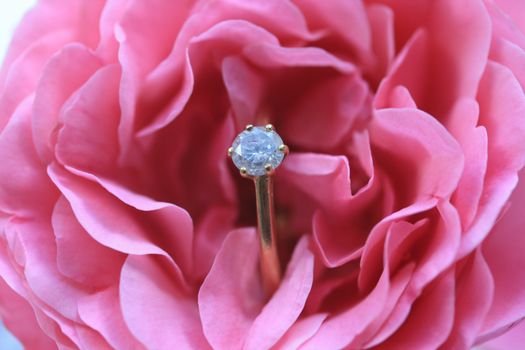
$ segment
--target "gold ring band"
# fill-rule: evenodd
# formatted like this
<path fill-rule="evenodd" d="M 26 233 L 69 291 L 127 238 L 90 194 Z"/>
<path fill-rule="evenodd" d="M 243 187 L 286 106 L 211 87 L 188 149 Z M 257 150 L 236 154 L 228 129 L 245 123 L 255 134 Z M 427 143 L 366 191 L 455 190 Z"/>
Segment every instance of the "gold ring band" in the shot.
<path fill-rule="evenodd" d="M 258 229 L 260 244 L 260 265 L 263 284 L 266 294 L 271 296 L 278 287 L 281 279 L 281 271 L 277 249 L 275 226 L 275 218 L 273 198 L 273 175 L 263 175 L 254 178 L 256 198 Z"/>

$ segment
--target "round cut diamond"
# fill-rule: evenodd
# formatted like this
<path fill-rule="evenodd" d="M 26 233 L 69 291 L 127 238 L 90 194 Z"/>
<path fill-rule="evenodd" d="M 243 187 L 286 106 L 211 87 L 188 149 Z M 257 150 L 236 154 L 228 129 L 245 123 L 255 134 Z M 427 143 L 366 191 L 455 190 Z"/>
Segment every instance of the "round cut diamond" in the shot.
<path fill-rule="evenodd" d="M 232 146 L 232 159 L 237 168 L 245 168 L 247 174 L 253 176 L 263 176 L 266 172 L 265 166 L 269 165 L 274 169 L 278 167 L 284 158 L 284 152 L 278 148 L 283 144 L 282 138 L 274 131 L 265 129 L 265 127 L 254 127 L 249 130 L 245 130 L 238 135 L 235 139 Z"/>

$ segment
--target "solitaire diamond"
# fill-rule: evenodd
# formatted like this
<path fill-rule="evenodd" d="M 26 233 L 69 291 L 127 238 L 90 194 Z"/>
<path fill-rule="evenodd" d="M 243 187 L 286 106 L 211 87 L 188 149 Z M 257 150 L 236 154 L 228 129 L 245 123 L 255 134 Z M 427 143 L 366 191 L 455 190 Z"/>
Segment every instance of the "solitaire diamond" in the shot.
<path fill-rule="evenodd" d="M 270 124 L 265 127 L 257 126 L 258 127 L 249 126 L 236 137 L 230 149 L 230 153 L 233 161 L 237 168 L 247 175 L 252 176 L 261 176 L 278 167 L 284 158 L 286 149 L 281 138 L 273 129 Z"/>

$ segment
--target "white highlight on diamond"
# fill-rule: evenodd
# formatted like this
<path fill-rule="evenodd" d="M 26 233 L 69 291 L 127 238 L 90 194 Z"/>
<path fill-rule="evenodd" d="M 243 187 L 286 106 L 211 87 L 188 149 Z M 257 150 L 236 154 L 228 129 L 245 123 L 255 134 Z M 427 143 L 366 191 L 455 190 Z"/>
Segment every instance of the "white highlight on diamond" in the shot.
<path fill-rule="evenodd" d="M 237 168 L 245 168 L 249 176 L 263 176 L 266 172 L 265 166 L 269 165 L 274 169 L 278 167 L 284 158 L 284 152 L 279 150 L 279 146 L 284 145 L 281 137 L 273 130 L 268 130 L 264 127 L 259 126 L 251 128 L 251 130 L 245 130 L 238 135 L 235 139 L 232 146 L 232 159 Z"/>

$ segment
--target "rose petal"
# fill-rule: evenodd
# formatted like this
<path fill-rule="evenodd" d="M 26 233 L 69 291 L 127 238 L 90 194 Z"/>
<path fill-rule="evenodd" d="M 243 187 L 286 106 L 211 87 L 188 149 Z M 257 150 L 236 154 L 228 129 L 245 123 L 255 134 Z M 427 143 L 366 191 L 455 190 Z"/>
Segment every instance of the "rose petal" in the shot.
<path fill-rule="evenodd" d="M 108 194 L 101 190 L 95 185 L 68 173 L 57 165 L 53 164 L 49 168 L 49 174 L 70 204 L 79 222 L 91 236 L 102 244 L 118 251 L 130 254 L 162 254 L 163 250 L 150 242 L 144 229 L 140 227 L 140 222 L 131 215 L 130 209 Z"/>
<path fill-rule="evenodd" d="M 198 305 L 204 333 L 211 346 L 215 349 L 231 349 L 242 348 L 247 334 L 263 303 L 262 286 L 258 269 L 258 242 L 254 230 L 245 229 L 231 232 L 224 242 L 207 277 L 202 284 L 199 293 Z"/>
<path fill-rule="evenodd" d="M 140 1 L 132 1 L 126 6 L 126 10 L 119 22 L 115 27 L 115 33 L 119 46 L 118 58 L 122 69 L 122 80 L 120 86 L 120 99 L 121 117 L 119 127 L 119 139 L 122 152 L 125 156 L 130 150 L 130 143 L 134 130 L 136 117 L 137 100 L 145 78 L 169 53 L 170 49 L 190 10 L 189 3 L 180 4 L 165 0 L 158 0 L 153 6 Z"/>
<path fill-rule="evenodd" d="M 344 75 L 333 78 L 319 80 L 312 88 L 304 88 L 300 100 L 287 112 L 287 116 L 279 124 L 279 132 L 287 136 L 287 142 L 301 147 L 315 149 L 319 151 L 324 151 L 332 149 L 350 138 L 349 132 L 358 125 L 363 123 L 368 114 L 363 112 L 368 110 L 369 98 L 369 92 L 367 84 L 354 75 Z M 309 125 L 308 129 L 303 127 Z M 303 130 L 299 133 L 295 131 Z"/>
<path fill-rule="evenodd" d="M 449 272 L 426 289 L 424 293 L 418 299 L 413 306 L 410 315 L 397 332 L 380 345 L 372 349 L 437 349 L 446 340 L 452 329 L 454 318 L 454 274 Z"/>
<path fill-rule="evenodd" d="M 0 91 L 5 91 L 0 97 L 0 131 L 5 126 L 7 119 L 21 101 L 34 91 L 44 65 L 53 54 L 71 42 L 78 42 L 89 47 L 95 47 L 98 39 L 98 20 L 100 12 L 104 4 L 103 0 L 96 0 L 87 2 L 74 0 L 66 3 L 49 1 L 36 4 L 35 8 L 29 11 L 24 18 L 16 31 L 0 75 Z"/>
<path fill-rule="evenodd" d="M 478 99 L 480 103 L 480 123 L 486 127 L 489 137 L 489 168 L 488 177 L 496 171 L 506 169 L 512 170 L 521 169 L 525 163 L 525 142 L 523 138 L 525 134 L 525 127 L 522 116 L 525 109 L 525 94 L 515 77 L 509 69 L 497 63 L 489 62 L 484 76 L 480 84 Z M 498 162 L 490 160 L 496 158 Z"/>
<path fill-rule="evenodd" d="M 376 318 L 381 311 L 384 304 L 387 298 L 389 289 L 388 273 L 384 273 L 372 292 L 354 306 L 325 320 L 316 334 L 301 347 L 302 350 L 326 348 L 329 349 L 336 349 L 345 347 L 352 341 L 355 336 L 364 330 L 366 326 Z"/>
<path fill-rule="evenodd" d="M 313 230 L 315 241 L 321 252 L 325 266 L 332 267 L 340 266 L 360 256 L 368 236 L 374 225 L 385 215 L 392 211 L 391 189 L 385 185 L 386 189 L 380 189 L 381 185 L 377 178 L 372 178 L 367 188 L 348 200 L 341 203 L 339 207 L 335 206 L 319 209 L 313 217 Z"/>
<path fill-rule="evenodd" d="M 298 321 L 293 324 L 287 332 L 272 349 L 288 350 L 292 350 L 299 349 L 302 344 L 313 336 L 318 330 L 322 323 L 326 318 L 328 314 L 316 314 L 314 315 L 299 319 Z"/>
<path fill-rule="evenodd" d="M 301 213 L 300 218 L 306 221 L 313 217 L 313 222 L 308 222 L 308 230 L 313 224 L 314 238 L 322 253 L 323 258 L 328 266 L 339 266 L 355 257 L 365 240 L 366 227 L 369 223 L 358 220 L 365 212 L 371 216 L 369 205 L 378 193 L 377 182 L 375 187 L 371 186 L 354 197 L 351 192 L 348 161 L 345 157 L 303 153 L 295 153 L 288 157 L 280 171 L 277 184 L 280 188 L 285 186 L 294 193 L 294 196 L 287 195 L 282 201 L 295 208 L 297 213 Z M 293 222 L 293 226 L 304 227 L 306 223 Z M 382 207 L 376 204 L 375 208 L 380 211 Z"/>
<path fill-rule="evenodd" d="M 341 348 L 347 346 L 361 348 L 366 341 L 376 332 L 390 313 L 393 308 L 397 306 L 396 302 L 410 281 L 414 268 L 415 264 L 408 264 L 397 272 L 396 275 L 389 280 L 386 276 L 390 275 L 390 260 L 387 252 L 390 247 L 385 247 L 384 271 L 372 291 L 363 298 L 341 313 L 328 318 L 322 325 L 320 329 L 311 340 L 306 343 L 301 349 L 314 349 L 324 342 L 335 348 Z"/>
<path fill-rule="evenodd" d="M 449 202 L 441 201 L 437 207 L 439 218 L 432 238 L 428 238 L 428 245 L 425 251 L 419 252 L 420 259 L 413 278 L 411 282 L 411 287 L 417 291 L 422 289 L 425 285 L 435 279 L 439 274 L 447 269 L 453 263 L 459 248 L 461 232 L 461 226 L 458 214 L 455 208 Z"/>
<path fill-rule="evenodd" d="M 400 319 L 404 320 L 404 317 L 399 317 L 399 304 L 403 303 L 403 298 L 414 272 L 415 263 L 408 263 L 404 266 L 400 268 L 396 266 L 398 262 L 393 262 L 390 256 L 395 254 L 398 247 L 392 242 L 399 238 L 405 238 L 411 234 L 413 230 L 417 230 L 421 223 L 409 226 L 406 222 L 399 222 L 393 225 L 385 242 L 384 253 L 384 258 L 385 264 L 388 264 L 388 269 L 392 275 L 392 279 L 388 296 L 383 307 L 383 312 L 377 317 L 352 341 L 351 346 L 362 348 L 366 346 L 367 348 L 381 343 L 400 327 L 397 321 Z M 405 237 L 394 237 L 399 234 Z"/>
<path fill-rule="evenodd" d="M 416 104 L 411 95 L 409 90 L 405 86 L 399 85 L 392 89 L 390 96 L 390 99 L 387 105 L 393 108 L 406 108 L 417 109 Z"/>
<path fill-rule="evenodd" d="M 203 113 L 203 108 L 210 108 L 210 104 L 204 105 L 197 99 L 189 104 L 176 123 L 149 140 L 155 146 L 147 152 L 151 154 L 146 161 L 147 167 L 140 166 L 141 162 L 137 163 L 139 172 L 145 171 L 143 181 L 148 185 L 144 190 L 142 182 L 137 185 L 133 178 L 128 179 L 131 187 L 137 187 L 137 191 L 156 198 L 162 198 L 168 202 L 176 203 L 179 207 L 183 207 L 197 221 L 211 206 L 226 207 L 232 207 L 238 200 L 234 186 L 234 179 L 238 179 L 238 175 L 232 176 L 231 168 L 233 164 L 227 156 L 226 152 L 236 134 L 234 127 L 234 119 L 226 112 L 216 119 L 217 114 Z M 218 95 L 215 91 L 205 84 L 199 87 L 199 94 L 206 94 L 209 103 L 216 102 L 221 106 L 225 105 L 220 100 L 227 97 L 222 94 Z M 193 155 L 200 155 L 197 163 Z"/>
<path fill-rule="evenodd" d="M 83 170 L 99 173 L 106 173 L 111 172 L 117 162 L 119 151 L 117 139 L 117 131 L 119 119 L 118 94 L 118 88 L 120 80 L 120 69 L 115 65 L 111 65 L 98 70 L 75 95 L 64 108 L 61 118 L 63 126 L 59 133 L 55 150 L 57 160 L 63 164 Z"/>
<path fill-rule="evenodd" d="M 44 347 L 47 342 L 39 335 L 38 329 L 42 330 L 42 337 L 48 337 L 58 344 L 67 344 L 73 346 L 71 339 L 63 333 L 60 328 L 59 324 L 45 314 L 49 310 L 48 306 L 43 303 L 36 297 L 32 293 L 30 288 L 27 288 L 27 283 L 20 271 L 20 267 L 14 259 L 13 255 L 18 254 L 13 250 L 22 250 L 18 255 L 25 255 L 25 251 L 22 246 L 22 242 L 18 238 L 16 232 L 12 229 L 14 218 L 13 218 L 5 224 L 5 229 L 3 233 L 9 243 L 9 247 L 13 252 L 9 252 L 6 247 L 2 244 L 0 258 L 0 273 L 4 282 L 7 283 L 12 291 L 6 291 L 7 295 L 3 293 L 3 289 L 0 285 L 0 293 L 5 296 L 10 295 L 13 297 L 7 305 L 2 305 L 3 309 L 10 306 L 17 308 L 17 312 L 10 315 L 20 315 L 26 317 L 21 325 L 19 320 L 5 316 L 3 319 L 9 327 L 11 318 L 15 323 L 13 325 L 15 333 L 22 341 L 30 343 L 34 341 L 42 343 Z M 55 311 L 52 316 L 60 322 L 68 322 Z M 25 327 L 30 323 L 32 318 L 35 319 L 35 329 L 26 329 Z M 25 306 L 16 299 L 22 296 L 29 305 Z M 10 294 L 15 291 L 16 295 Z M 29 332 L 33 333 L 30 335 L 26 334 Z M 55 344 L 53 348 L 57 348 Z M 25 257 L 23 263 L 25 264 Z"/>
<path fill-rule="evenodd" d="M 433 196 L 441 198 L 448 198 L 456 188 L 463 169 L 463 154 L 457 142 L 442 125 L 429 115 L 419 110 L 411 109 L 386 109 L 377 111 L 370 130 L 372 144 L 398 158 L 405 159 L 418 169 L 417 180 L 413 179 L 411 183 L 416 185 L 413 190 L 413 195 L 417 198 L 427 198 Z M 408 181 L 408 177 L 416 175 L 405 172 L 403 181 Z M 446 173 L 446 177 L 441 176 Z M 393 143 L 396 147 L 392 148 Z"/>
<path fill-rule="evenodd" d="M 93 182 L 86 180 L 67 172 L 56 164 L 52 164 L 49 168 L 49 175 L 62 192 L 69 202 L 77 219 L 84 229 L 99 243 L 115 250 L 129 254 L 157 254 L 167 256 L 167 251 L 173 252 L 176 261 L 184 270 L 191 269 L 192 223 L 188 214 L 180 208 L 164 203 L 155 202 L 150 199 L 126 191 L 122 192 L 136 201 L 137 207 L 133 208 L 112 195 Z M 147 223 L 157 228 L 156 235 L 152 235 L 146 228 Z M 179 269 L 178 264 L 175 269 Z"/>
<path fill-rule="evenodd" d="M 97 56 L 101 58 L 106 62 L 116 62 L 118 59 L 118 42 L 115 33 L 115 29 L 127 8 L 126 6 L 127 0 L 112 0 L 106 2 L 100 14 L 99 23 L 99 31 L 100 39 L 95 51 Z"/>
<path fill-rule="evenodd" d="M 54 56 L 50 60 L 43 69 L 42 76 L 38 83 L 35 92 L 35 97 L 33 105 L 33 116 L 32 121 L 33 137 L 36 149 L 41 159 L 47 162 L 51 162 L 55 139 L 55 129 L 58 122 L 58 117 L 63 106 L 66 101 L 95 71 L 101 67 L 101 61 L 86 47 L 76 44 L 70 44 L 64 48 Z"/>
<path fill-rule="evenodd" d="M 487 12 L 483 4 L 474 0 L 470 0 L 462 4 L 452 1 L 433 3 L 429 12 L 433 15 L 426 17 L 425 28 L 416 32 L 404 49 L 404 53 L 399 55 L 390 73 L 381 85 L 377 98 L 378 102 L 384 101 L 384 95 L 395 86 L 402 85 L 408 88 L 420 108 L 438 117 L 443 118 L 447 115 L 454 102 L 460 97 L 474 97 L 485 65 L 490 43 L 490 20 Z M 419 19 L 425 21 L 424 17 Z"/>
<path fill-rule="evenodd" d="M 351 46 L 351 51 L 358 59 L 363 60 L 369 57 L 371 46 L 371 32 L 365 9 L 362 2 L 358 1 L 344 1 L 340 0 L 327 2 L 322 2 L 311 0 L 296 0 L 294 1 L 306 16 L 310 25 L 313 29 L 325 32 L 325 36 L 332 35 L 341 40 L 347 45 Z"/>
<path fill-rule="evenodd" d="M 445 203 L 438 203 L 439 219 L 436 229 L 429 219 L 424 219 L 415 224 L 414 230 L 405 231 L 405 234 L 401 236 L 397 233 L 390 232 L 386 239 L 384 257 L 384 261 L 389 261 L 393 270 L 405 260 L 412 261 L 414 268 L 409 282 L 393 308 L 387 309 L 392 311 L 387 318 L 368 346 L 383 344 L 391 335 L 403 326 L 409 316 L 414 303 L 426 286 L 432 284 L 436 277 L 450 266 L 455 256 L 459 242 L 459 221 L 454 213 L 452 205 Z M 434 235 L 432 238 L 426 239 L 430 229 Z M 371 261 L 366 261 L 368 266 L 372 265 Z"/>
<path fill-rule="evenodd" d="M 50 212 L 56 198 L 56 192 L 53 188 L 45 172 L 35 151 L 31 133 L 31 107 L 32 99 L 26 99 L 19 107 L 9 121 L 9 123 L 0 135 L 0 183 L 0 209 L 7 213 L 15 213 L 21 216 L 31 217 L 35 213 Z"/>
<path fill-rule="evenodd" d="M 520 28 L 522 33 L 525 33 L 525 20 L 519 14 L 525 13 L 525 4 L 519 1 L 505 0 L 498 0 L 494 2 L 496 2 L 498 6 L 508 14 L 512 18 L 514 23 Z"/>
<path fill-rule="evenodd" d="M 70 39 L 69 33 L 58 32 L 42 38 L 38 41 L 34 43 L 15 61 L 10 65 L 5 77 L 1 81 L 4 85 L 0 95 L 0 130 L 3 130 L 10 119 L 17 109 L 19 105 L 33 93 L 37 85 L 39 75 L 34 73 L 42 70 L 45 62 L 55 51 L 59 47 Z"/>
<path fill-rule="evenodd" d="M 23 278 L 20 278 L 20 272 L 19 267 L 25 265 L 25 251 L 18 238 L 14 230 L 10 229 L 15 218 L 12 218 L 8 221 L 7 221 L 1 231 L 3 239 L 0 246 L 0 274 L 4 282 L 16 293 L 24 298 L 28 299 L 30 294 L 24 285 L 25 281 Z"/>
<path fill-rule="evenodd" d="M 522 232 L 525 224 L 525 219 L 523 215 L 523 210 L 525 203 L 525 184 L 523 180 L 525 173 L 522 169 L 520 176 L 520 181 L 517 188 L 510 198 L 510 207 L 492 230 L 490 234 L 483 243 L 482 250 L 494 279 L 494 298 L 483 328 L 483 334 L 511 324 L 525 316 L 525 281 L 515 276 L 522 276 L 525 271 L 523 252 L 525 248 L 525 237 Z"/>
<path fill-rule="evenodd" d="M 441 116 L 440 110 L 450 109 L 455 101 L 462 97 L 475 97 L 482 74 L 485 67 L 490 45 L 491 33 L 491 24 L 489 16 L 484 5 L 477 0 L 468 0 L 461 4 L 456 1 L 450 0 L 433 4 L 429 21 L 429 32 L 432 38 L 431 50 L 432 66 L 430 73 L 431 95 L 431 100 L 426 102 L 430 108 L 426 108 L 418 103 L 423 109 L 428 110 L 434 115 Z"/>
<path fill-rule="evenodd" d="M 525 95 L 523 91 L 510 70 L 499 64 L 490 62 L 480 84 L 478 100 L 480 101 L 480 124 L 486 128 L 488 137 L 488 157 L 487 174 L 484 181 L 484 188 L 477 215 L 472 225 L 463 235 L 459 257 L 465 256 L 478 246 L 489 232 L 518 181 L 517 171 L 522 168 L 525 161 L 525 125 L 522 120 L 525 112 Z"/>
<path fill-rule="evenodd" d="M 79 224 L 69 204 L 65 198 L 61 197 L 57 202 L 52 215 L 52 222 L 57 248 L 57 269 L 64 275 L 70 278 L 93 288 L 108 286 L 118 281 L 121 266 L 124 262 L 125 256 L 100 244 L 91 237 Z"/>
<path fill-rule="evenodd" d="M 120 298 L 124 320 L 132 333 L 142 344 L 147 344 L 148 348 L 160 349 L 173 349 L 182 347 L 186 349 L 208 349 L 209 347 L 202 333 L 202 328 L 200 323 L 197 305 L 193 296 L 186 294 L 176 282 L 178 273 L 164 257 L 148 255 L 138 256 L 129 255 L 122 269 L 120 285 Z"/>
<path fill-rule="evenodd" d="M 28 297 L 35 306 L 35 314 L 40 325 L 46 334 L 57 342 L 66 346 L 81 346 L 83 340 L 79 332 L 89 337 L 88 341 L 92 342 L 100 338 L 87 329 L 78 331 L 84 326 L 78 324 L 77 301 L 87 294 L 85 289 L 63 276 L 57 271 L 54 260 L 55 253 L 52 238 L 52 232 L 47 223 L 42 223 L 35 220 L 22 220 L 12 220 L 6 230 L 6 235 L 17 236 L 19 244 L 23 247 L 25 255 L 23 270 L 27 283 L 27 290 L 31 292 Z"/>
<path fill-rule="evenodd" d="M 428 59 L 427 55 L 429 35 L 425 29 L 421 28 L 414 32 L 409 41 L 405 44 L 397 55 L 392 64 L 389 74 L 382 79 L 374 98 L 374 106 L 377 108 L 386 108 L 397 107 L 394 103 L 398 100 L 390 96 L 396 95 L 393 90 L 400 86 L 404 87 L 417 105 L 421 104 L 424 92 L 424 88 L 427 84 L 426 68 L 428 64 Z"/>
<path fill-rule="evenodd" d="M 488 156 L 487 153 L 488 149 L 487 130 L 482 126 L 477 126 L 479 113 L 479 108 L 477 103 L 469 99 L 462 99 L 457 102 L 451 113 L 452 122 L 450 124 L 451 133 L 455 135 L 463 150 L 465 157 L 465 166 L 459 183 L 453 197 L 454 206 L 457 208 L 462 221 L 463 228 L 468 228 L 472 223 L 476 215 L 483 190 L 484 181 L 486 173 Z"/>
<path fill-rule="evenodd" d="M 109 344 L 116 349 L 145 349 L 145 347 L 134 338 L 123 319 L 122 311 L 117 288 L 112 287 L 85 297 L 79 301 L 78 308 L 80 318 L 90 327 L 99 332 Z"/>
<path fill-rule="evenodd" d="M 55 256 L 55 248 L 51 226 L 47 223 L 39 222 L 35 219 L 29 220 L 11 220 L 5 230 L 7 236 L 16 236 L 17 242 L 23 251 L 24 257 L 23 273 L 26 279 L 29 290 L 42 301 L 39 308 L 44 308 L 44 312 L 63 327 L 67 327 L 71 320 L 77 320 L 77 300 L 86 294 L 86 290 L 73 281 L 60 274 L 56 267 Z"/>
<path fill-rule="evenodd" d="M 331 156 L 320 154 L 292 152 L 283 163 L 276 175 L 275 191 L 276 201 L 283 207 L 293 211 L 294 215 L 287 216 L 291 231 L 301 234 L 312 230 L 312 217 L 320 205 L 331 207 L 337 199 L 350 195 L 350 184 L 348 162 L 343 156 Z"/>
<path fill-rule="evenodd" d="M 359 275 L 358 284 L 360 290 L 370 290 L 380 277 L 381 273 L 379 259 L 383 259 L 384 243 L 392 228 L 392 224 L 415 215 L 424 213 L 434 208 L 437 204 L 437 199 L 431 199 L 427 201 L 417 202 L 409 206 L 391 214 L 384 218 L 377 224 L 372 229 L 366 241 L 360 262 L 361 270 Z"/>
<path fill-rule="evenodd" d="M 305 236 L 297 245 L 288 266 L 280 286 L 255 319 L 247 335 L 244 345 L 245 349 L 267 349 L 274 345 L 286 332 L 294 323 L 302 312 L 313 282 L 313 272 L 314 258 L 308 247 L 308 240 Z M 272 323 L 272 327 L 267 326 Z"/>
<path fill-rule="evenodd" d="M 222 27 L 230 32 L 235 31 L 238 35 L 233 36 L 237 40 L 245 34 L 243 30 L 237 30 L 235 28 L 258 27 L 259 32 L 272 32 L 285 42 L 293 42 L 311 39 L 317 37 L 309 32 L 303 16 L 299 10 L 290 2 L 283 2 L 278 0 L 258 1 L 249 2 L 234 0 L 205 3 L 197 12 L 190 16 L 182 28 L 171 53 L 153 73 L 147 83 L 145 90 L 147 95 L 146 99 L 153 100 L 152 96 L 164 91 L 157 99 L 165 97 L 171 98 L 172 90 L 179 90 L 168 109 L 174 112 L 164 114 L 141 131 L 140 135 L 144 136 L 158 130 L 172 121 L 178 114 L 189 98 L 193 84 L 193 73 L 190 68 L 187 50 L 189 41 L 194 37 L 198 36 L 215 27 Z M 181 86 L 175 87 L 166 77 L 180 76 L 181 69 L 183 73 Z M 226 35 L 227 40 L 234 43 L 231 35 Z"/>
<path fill-rule="evenodd" d="M 498 5 L 496 1 L 491 2 L 485 2 L 484 4 L 491 17 L 492 25 L 492 30 L 494 37 L 501 38 L 509 41 L 519 46 L 520 48 L 525 50 L 525 36 L 518 27 L 515 21 L 510 20 L 511 17 L 501 9 Z"/>
<path fill-rule="evenodd" d="M 499 336 L 493 340 L 483 344 L 482 349 L 494 350 L 517 349 L 525 343 L 525 322 L 521 321 L 520 323 L 516 325 L 503 335 Z"/>
<path fill-rule="evenodd" d="M 525 47 L 521 48 L 517 45 L 507 40 L 500 38 L 495 38 L 492 43 L 490 55 L 491 60 L 502 64 L 511 69 L 514 75 L 524 90 L 525 90 L 525 69 L 522 64 L 525 60 Z M 525 42 L 525 35 L 524 40 Z"/>
<path fill-rule="evenodd" d="M 214 208 L 207 212 L 200 221 L 195 230 L 195 254 L 194 262 L 195 270 L 194 274 L 197 279 L 203 280 L 209 272 L 216 256 L 220 250 L 223 243 L 228 234 L 235 226 L 235 220 L 238 215 L 234 210 L 227 208 L 220 207 Z"/>
<path fill-rule="evenodd" d="M 217 349 L 242 347 L 248 349 L 260 349 L 272 347 L 285 333 L 298 317 L 302 310 L 312 284 L 313 256 L 308 250 L 306 240 L 301 241 L 297 246 L 293 257 L 287 268 L 287 272 L 279 288 L 263 308 L 263 295 L 254 295 L 253 290 L 263 291 L 258 272 L 258 244 L 254 231 L 233 231 L 225 241 L 222 249 L 217 256 L 216 260 L 199 293 L 199 306 L 205 334 L 211 345 Z M 224 278 L 223 274 L 230 276 L 238 276 L 239 278 Z M 267 327 L 269 322 L 273 324 L 272 328 Z M 295 300 L 291 304 L 286 300 Z"/>
<path fill-rule="evenodd" d="M 366 6 L 372 38 L 372 48 L 375 55 L 375 61 L 372 67 L 367 69 L 378 83 L 386 74 L 394 58 L 395 52 L 394 23 L 394 18 L 395 14 L 390 7 L 380 4 L 370 4 Z M 364 62 L 365 65 L 372 65 L 372 62 Z"/>
<path fill-rule="evenodd" d="M 222 74 L 224 82 L 230 101 L 236 121 L 236 128 L 241 129 L 252 122 L 253 118 L 257 113 L 263 94 L 263 80 L 259 73 L 238 56 L 229 56 L 224 59 L 222 65 Z"/>
<path fill-rule="evenodd" d="M 350 171 L 347 158 L 343 156 L 333 156 L 322 154 L 294 152 L 288 156 L 283 164 L 282 169 L 279 169 L 279 176 L 281 181 L 286 181 L 287 186 L 294 186 L 311 197 L 318 203 L 325 205 L 331 205 L 335 202 L 351 197 L 350 188 Z"/>
<path fill-rule="evenodd" d="M 353 135 L 352 151 L 357 159 L 358 166 L 362 169 L 367 178 L 365 184 L 360 188 L 360 192 L 366 190 L 369 183 L 374 174 L 374 166 L 372 152 L 369 135 L 368 131 L 356 131 Z"/>
<path fill-rule="evenodd" d="M 77 337 L 77 344 L 79 348 L 93 348 L 104 350 L 113 350 L 113 348 L 101 337 L 99 333 L 89 328 L 77 326 L 74 330 Z"/>
<path fill-rule="evenodd" d="M 143 137 L 159 130 L 177 118 L 187 104 L 195 88 L 195 78 L 202 66 L 209 64 L 208 57 L 215 56 L 216 65 L 220 67 L 224 57 L 241 54 L 243 48 L 254 43 L 270 42 L 277 45 L 278 41 L 276 37 L 262 28 L 244 20 L 229 20 L 218 23 L 204 31 L 194 37 L 185 38 L 185 35 L 190 35 L 189 31 L 193 30 L 192 26 L 198 18 L 194 17 L 192 21 L 188 22 L 186 30 L 181 34 L 172 54 L 175 62 L 171 63 L 166 62 L 166 66 L 161 66 L 151 79 L 157 78 L 160 70 L 173 68 L 174 64 L 180 61 L 180 67 L 183 71 L 182 81 L 177 94 L 155 120 L 141 130 L 139 136 Z M 176 50 L 183 51 L 184 55 L 175 56 Z M 183 39 L 188 41 L 187 46 L 181 47 Z M 255 83 L 248 81 L 249 86 Z M 203 25 L 199 22 L 197 28 Z M 159 74 L 158 79 L 163 78 Z"/>
<path fill-rule="evenodd" d="M 251 62 L 259 66 L 267 68 L 294 67 L 330 67 L 347 74 L 355 72 L 355 68 L 351 63 L 342 60 L 322 49 L 315 47 L 305 47 L 293 48 L 264 44 L 257 44 L 247 47 L 243 52 Z"/>
<path fill-rule="evenodd" d="M 442 345 L 440 349 L 470 349 L 472 346 L 481 328 L 484 319 L 490 307 L 492 301 L 494 290 L 494 282 L 488 266 L 480 250 L 477 250 L 468 260 L 462 270 L 458 272 L 457 278 L 455 306 L 455 322 L 452 332 L 446 342 Z"/>
<path fill-rule="evenodd" d="M 33 311 L 28 301 L 17 294 L 0 278 L 0 295 L 3 300 L 9 300 L 8 303 L 3 302 L 0 311 L 2 317 L 2 321 L 7 329 L 28 349 L 40 349 L 45 350 L 50 349 L 56 349 L 56 345 L 41 329 L 38 324 Z"/>

